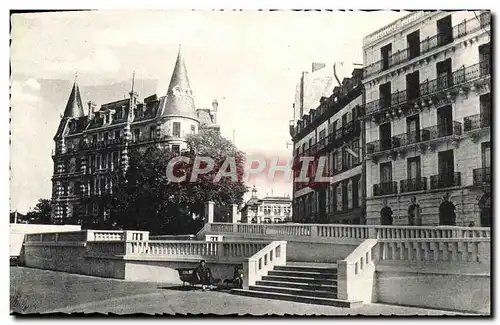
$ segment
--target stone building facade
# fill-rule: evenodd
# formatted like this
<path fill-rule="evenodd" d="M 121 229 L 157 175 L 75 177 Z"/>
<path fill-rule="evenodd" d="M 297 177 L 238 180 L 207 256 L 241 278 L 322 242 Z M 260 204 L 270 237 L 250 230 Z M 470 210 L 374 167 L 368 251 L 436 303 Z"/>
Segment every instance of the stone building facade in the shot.
<path fill-rule="evenodd" d="M 332 93 L 327 97 L 322 97 L 317 108 L 308 110 L 294 125 L 289 126 L 294 146 L 294 179 L 293 206 L 294 210 L 293 221 L 298 222 L 327 223 L 347 223 L 358 224 L 362 221 L 364 213 L 364 205 L 363 152 L 362 125 L 363 105 L 362 69 L 354 69 L 350 78 L 344 78 L 339 86 L 334 87 Z M 300 162 L 301 157 L 311 157 L 315 161 L 310 164 L 307 176 L 310 182 L 299 182 L 301 167 L 308 162 Z M 315 182 L 316 172 L 328 177 L 329 182 Z M 318 160 L 321 156 L 326 158 L 326 165 L 323 170 L 319 170 Z"/>
<path fill-rule="evenodd" d="M 252 196 L 246 203 L 241 210 L 242 221 L 248 223 L 281 223 L 291 221 L 292 215 L 292 201 L 290 197 L 286 196 L 281 197 L 279 196 L 268 196 L 261 198 L 257 198 L 257 190 L 254 185 L 252 192 Z"/>
<path fill-rule="evenodd" d="M 367 36 L 363 41 L 364 61 L 363 83 L 366 94 L 365 114 L 366 146 L 367 224 L 379 224 L 383 201 L 387 200 L 394 214 L 394 224 L 408 224 L 408 209 L 411 197 L 415 197 L 421 209 L 422 225 L 439 225 L 439 207 L 445 193 L 449 193 L 451 202 L 455 205 L 456 225 L 490 226 L 491 162 L 491 44 L 490 13 L 469 11 L 445 12 L 419 12 L 411 13 Z"/>
<path fill-rule="evenodd" d="M 165 96 L 152 95 L 140 101 L 132 83 L 132 89 L 129 94 L 129 98 L 103 104 L 98 109 L 95 103 L 89 101 L 85 112 L 78 84 L 75 79 L 61 122 L 54 137 L 55 149 L 52 157 L 54 164 L 52 199 L 52 222 L 62 224 L 67 222 L 90 224 L 104 222 L 109 216 L 109 207 L 105 197 L 111 193 L 113 182 L 118 173 L 123 173 L 128 167 L 130 149 L 134 147 L 144 148 L 151 144 L 168 147 L 174 152 L 179 152 L 186 148 L 186 135 L 196 133 L 201 128 L 219 128 L 216 122 L 218 103 L 214 100 L 211 109 L 196 109 L 184 59 L 180 48 L 167 92 Z"/>

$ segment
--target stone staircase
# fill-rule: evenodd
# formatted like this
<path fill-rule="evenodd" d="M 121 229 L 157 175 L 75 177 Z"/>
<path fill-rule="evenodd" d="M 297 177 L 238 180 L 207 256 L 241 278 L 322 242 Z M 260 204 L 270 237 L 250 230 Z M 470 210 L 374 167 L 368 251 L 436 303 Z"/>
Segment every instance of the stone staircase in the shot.
<path fill-rule="evenodd" d="M 232 293 L 245 296 L 289 301 L 349 308 L 358 306 L 363 303 L 337 299 L 337 269 L 336 264 L 308 263 L 288 263 L 287 265 L 281 266 L 275 266 L 273 270 L 269 271 L 267 276 L 263 276 L 261 281 L 257 281 L 255 285 L 250 286 L 248 290 L 242 289 L 233 289 Z"/>

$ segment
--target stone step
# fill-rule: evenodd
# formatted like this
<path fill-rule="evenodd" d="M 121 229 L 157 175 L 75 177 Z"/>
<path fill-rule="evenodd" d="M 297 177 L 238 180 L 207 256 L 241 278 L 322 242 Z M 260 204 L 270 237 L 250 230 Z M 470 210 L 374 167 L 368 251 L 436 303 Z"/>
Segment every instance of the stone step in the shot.
<path fill-rule="evenodd" d="M 272 299 L 305 303 L 311 304 L 326 305 L 346 308 L 357 307 L 362 305 L 362 301 L 350 301 L 331 298 L 313 297 L 308 297 L 304 296 L 287 294 L 283 293 L 267 292 L 251 290 L 239 289 L 234 289 L 230 291 L 235 294 L 252 297 L 268 299 Z"/>
<path fill-rule="evenodd" d="M 302 277 L 280 276 L 272 275 L 262 276 L 262 280 L 276 281 L 281 282 L 291 282 L 319 284 L 327 284 L 334 285 L 338 284 L 336 279 L 321 279 Z"/>
<path fill-rule="evenodd" d="M 337 299 L 337 292 L 328 291 L 310 290 L 297 289 L 297 288 L 284 287 L 266 286 L 257 285 L 255 286 L 250 286 L 248 290 L 268 292 L 280 293 L 303 296 L 314 297 L 332 298 Z"/>
<path fill-rule="evenodd" d="M 285 265 L 281 266 L 274 266 L 274 270 L 290 271 L 307 272 L 323 273 L 328 274 L 337 273 L 337 268 L 335 267 L 313 267 L 302 265 Z"/>
<path fill-rule="evenodd" d="M 268 275 L 273 276 L 286 276 L 307 278 L 314 279 L 336 279 L 337 277 L 337 273 L 327 273 L 311 272 L 299 271 L 279 270 L 270 270 L 272 271 L 268 271 Z"/>
<path fill-rule="evenodd" d="M 256 281 L 256 285 L 263 286 L 280 287 L 289 288 L 293 288 L 305 290 L 313 290 L 324 291 L 337 292 L 337 285 L 322 284 L 300 283 L 295 282 L 277 281 L 260 280 Z"/>

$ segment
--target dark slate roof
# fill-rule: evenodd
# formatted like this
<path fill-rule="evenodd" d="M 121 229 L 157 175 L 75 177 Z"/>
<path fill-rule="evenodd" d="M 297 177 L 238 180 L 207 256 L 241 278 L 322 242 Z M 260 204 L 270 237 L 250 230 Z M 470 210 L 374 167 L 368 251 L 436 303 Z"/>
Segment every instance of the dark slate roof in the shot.
<path fill-rule="evenodd" d="M 183 116 L 197 119 L 194 100 L 188 77 L 185 63 L 181 52 L 180 48 L 167 92 L 167 99 L 162 111 L 162 116 Z"/>
<path fill-rule="evenodd" d="M 81 117 L 85 115 L 84 112 L 81 97 L 79 88 L 77 82 L 75 81 L 63 115 L 63 117 L 68 118 L 76 118 Z"/>
<path fill-rule="evenodd" d="M 197 116 L 200 123 L 201 124 L 210 125 L 213 123 L 211 114 L 209 109 L 197 109 Z"/>

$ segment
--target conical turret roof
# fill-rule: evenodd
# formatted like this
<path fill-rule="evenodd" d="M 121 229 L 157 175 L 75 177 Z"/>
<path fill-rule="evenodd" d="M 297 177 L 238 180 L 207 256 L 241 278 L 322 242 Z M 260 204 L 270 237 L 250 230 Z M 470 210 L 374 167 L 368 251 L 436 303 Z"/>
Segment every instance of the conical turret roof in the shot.
<path fill-rule="evenodd" d="M 72 90 L 65 109 L 63 117 L 66 118 L 78 118 L 84 116 L 84 112 L 81 97 L 80 92 L 77 81 L 75 80 Z"/>
<path fill-rule="evenodd" d="M 162 115 L 167 116 L 171 115 L 197 118 L 192 90 L 191 89 L 184 59 L 180 48 L 167 92 L 167 98 L 164 110 Z"/>

